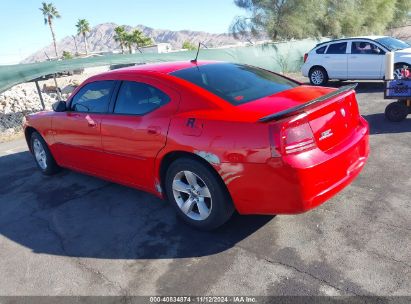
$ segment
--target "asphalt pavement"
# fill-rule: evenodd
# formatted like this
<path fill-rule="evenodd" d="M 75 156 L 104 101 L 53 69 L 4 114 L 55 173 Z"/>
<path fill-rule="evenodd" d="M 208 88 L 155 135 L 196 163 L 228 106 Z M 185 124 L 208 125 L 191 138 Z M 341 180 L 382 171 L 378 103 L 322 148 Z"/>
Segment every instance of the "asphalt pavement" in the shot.
<path fill-rule="evenodd" d="M 388 101 L 383 99 L 382 82 L 361 82 L 357 90 L 361 113 L 371 124 L 371 156 L 361 175 L 348 187 L 325 204 L 307 213 L 293 216 L 235 216 L 229 223 L 216 231 L 207 233 L 193 230 L 179 221 L 168 203 L 146 193 L 81 174 L 66 170 L 53 177 L 45 177 L 39 173 L 23 139 L 0 144 L 0 295 L 381 295 L 411 295 L 411 121 L 411 117 L 400 123 L 392 123 L 385 120 L 383 113 Z"/>

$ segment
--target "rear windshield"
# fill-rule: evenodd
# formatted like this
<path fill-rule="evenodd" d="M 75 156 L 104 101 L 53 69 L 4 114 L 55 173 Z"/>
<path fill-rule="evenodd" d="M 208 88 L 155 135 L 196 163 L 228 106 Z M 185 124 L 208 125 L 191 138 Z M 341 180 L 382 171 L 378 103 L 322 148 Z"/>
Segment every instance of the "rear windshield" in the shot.
<path fill-rule="evenodd" d="M 300 84 L 268 71 L 254 67 L 244 65 L 228 63 L 216 63 L 214 64 L 208 64 L 180 70 L 174 72 L 170 74 L 190 82 L 200 87 L 205 89 L 229 102 L 234 105 L 240 105 L 263 97 L 272 95 L 298 86 Z"/>

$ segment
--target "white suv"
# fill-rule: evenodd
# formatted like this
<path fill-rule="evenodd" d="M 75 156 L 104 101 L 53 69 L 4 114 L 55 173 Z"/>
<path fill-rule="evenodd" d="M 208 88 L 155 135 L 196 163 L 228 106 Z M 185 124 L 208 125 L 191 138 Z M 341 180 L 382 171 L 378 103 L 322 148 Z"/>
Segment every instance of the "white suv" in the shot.
<path fill-rule="evenodd" d="M 390 51 L 394 52 L 394 78 L 401 78 L 401 68 L 405 65 L 411 68 L 411 46 L 405 42 L 391 37 L 383 36 L 370 36 L 366 37 L 361 37 L 341 39 L 329 41 L 318 44 L 311 51 L 304 55 L 304 63 L 302 67 L 302 75 L 309 78 L 312 85 L 325 85 L 329 79 L 350 80 L 358 80 L 362 79 L 369 80 L 383 80 L 385 73 L 385 53 Z"/>

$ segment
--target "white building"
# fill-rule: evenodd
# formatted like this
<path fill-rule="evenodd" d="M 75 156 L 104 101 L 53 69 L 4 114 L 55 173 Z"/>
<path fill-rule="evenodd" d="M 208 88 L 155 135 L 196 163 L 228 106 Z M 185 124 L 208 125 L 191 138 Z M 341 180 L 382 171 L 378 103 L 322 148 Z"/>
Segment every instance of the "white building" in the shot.
<path fill-rule="evenodd" d="M 172 51 L 172 47 L 170 43 L 159 43 L 154 45 L 138 48 L 140 49 L 142 53 L 167 53 L 171 51 Z M 138 50 L 137 51 L 138 53 Z"/>

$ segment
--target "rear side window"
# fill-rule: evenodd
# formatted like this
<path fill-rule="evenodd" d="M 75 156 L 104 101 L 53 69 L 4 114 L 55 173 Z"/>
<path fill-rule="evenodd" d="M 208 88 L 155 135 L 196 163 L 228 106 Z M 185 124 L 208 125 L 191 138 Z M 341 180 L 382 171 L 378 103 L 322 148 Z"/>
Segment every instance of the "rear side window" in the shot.
<path fill-rule="evenodd" d="M 316 50 L 317 55 L 318 54 L 324 54 L 327 46 L 324 46 L 319 48 Z"/>
<path fill-rule="evenodd" d="M 170 74 L 190 82 L 220 97 L 234 105 L 240 105 L 263 97 L 272 95 L 298 86 L 299 84 L 286 78 L 265 70 L 254 67 L 244 65 L 228 63 L 216 63 L 212 64 L 201 65 L 191 68 L 184 69 L 176 71 Z"/>
<path fill-rule="evenodd" d="M 158 89 L 150 85 L 141 82 L 123 81 L 119 91 L 114 109 L 114 113 L 121 114 L 127 114 L 142 115 L 150 112 L 156 109 L 169 102 L 170 98 L 165 93 Z"/>
<path fill-rule="evenodd" d="M 342 42 L 340 43 L 334 43 L 330 44 L 327 50 L 327 54 L 346 54 L 347 42 Z"/>
<path fill-rule="evenodd" d="M 108 107 L 110 99 L 114 87 L 115 81 L 97 81 L 95 82 L 89 83 L 80 89 L 72 99 L 70 107 L 72 111 L 81 112 L 104 113 L 108 111 Z"/>

